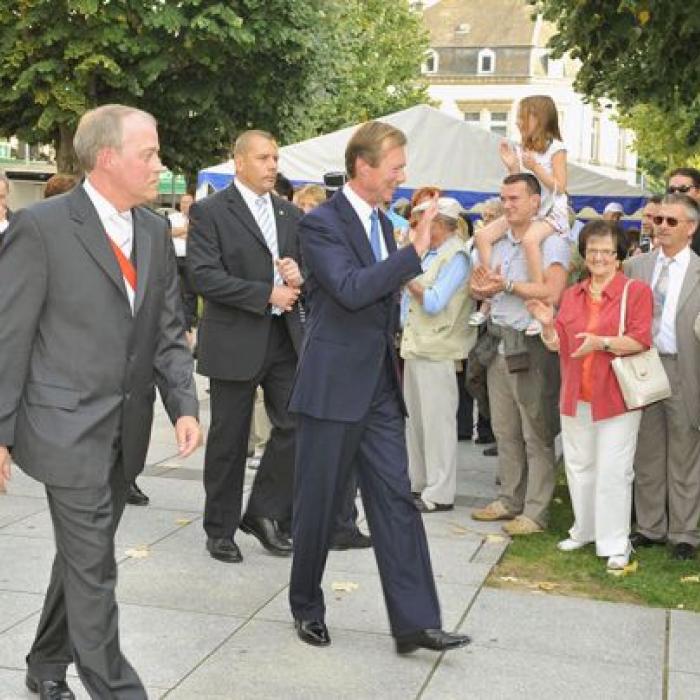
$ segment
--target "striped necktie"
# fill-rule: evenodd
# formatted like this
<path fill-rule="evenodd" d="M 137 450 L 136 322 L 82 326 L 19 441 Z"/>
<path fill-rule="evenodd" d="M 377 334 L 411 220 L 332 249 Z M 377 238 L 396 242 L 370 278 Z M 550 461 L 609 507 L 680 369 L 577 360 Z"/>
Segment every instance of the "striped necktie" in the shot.
<path fill-rule="evenodd" d="M 260 196 L 255 200 L 257 212 L 257 222 L 272 256 L 274 285 L 279 286 L 283 285 L 284 281 L 277 268 L 275 263 L 279 258 L 279 253 L 277 235 L 275 227 L 271 217 L 270 208 L 266 197 Z M 271 312 L 275 315 L 281 314 L 283 310 L 278 307 L 273 307 Z"/>

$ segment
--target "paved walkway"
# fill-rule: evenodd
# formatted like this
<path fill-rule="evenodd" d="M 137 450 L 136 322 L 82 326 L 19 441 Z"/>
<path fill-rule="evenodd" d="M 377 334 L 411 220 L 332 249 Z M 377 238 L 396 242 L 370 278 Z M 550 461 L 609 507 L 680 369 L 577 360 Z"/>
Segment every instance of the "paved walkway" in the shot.
<path fill-rule="evenodd" d="M 152 499 L 149 508 L 128 508 L 117 538 L 122 645 L 148 687 L 150 697 L 184 700 L 247 699 L 383 698 L 441 700 L 472 698 L 593 699 L 700 699 L 700 615 L 534 593 L 520 593 L 483 587 L 484 579 L 507 545 L 496 527 L 472 522 L 469 508 L 494 496 L 495 460 L 483 458 L 477 446 L 461 444 L 457 508 L 452 512 L 424 516 L 446 628 L 467 631 L 475 640 L 470 647 L 440 656 L 424 650 L 404 658 L 394 655 L 372 551 L 331 552 L 325 581 L 332 646 L 320 650 L 298 642 L 291 624 L 287 604 L 288 560 L 271 557 L 250 536 L 236 536 L 246 561 L 241 565 L 225 565 L 211 559 L 205 551 L 201 519 L 203 500 L 201 481 L 203 450 L 184 461 L 174 456 L 172 430 L 159 410 L 145 474 L 138 482 Z M 0 700 L 31 697 L 24 689 L 24 656 L 33 637 L 53 554 L 51 527 L 42 488 L 15 469 L 8 495 L 0 495 Z M 87 697 L 74 675 L 71 682 L 80 698 Z M 203 392 L 203 421 L 208 419 L 206 396 Z"/>

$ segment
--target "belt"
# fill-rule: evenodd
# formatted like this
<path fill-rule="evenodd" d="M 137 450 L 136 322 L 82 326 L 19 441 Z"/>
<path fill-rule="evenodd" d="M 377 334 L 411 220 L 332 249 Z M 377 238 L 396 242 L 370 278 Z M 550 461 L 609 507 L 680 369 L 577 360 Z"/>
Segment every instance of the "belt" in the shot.
<path fill-rule="evenodd" d="M 663 353 L 659 352 L 659 357 L 663 358 L 672 359 L 677 359 L 678 355 L 677 353 Z"/>

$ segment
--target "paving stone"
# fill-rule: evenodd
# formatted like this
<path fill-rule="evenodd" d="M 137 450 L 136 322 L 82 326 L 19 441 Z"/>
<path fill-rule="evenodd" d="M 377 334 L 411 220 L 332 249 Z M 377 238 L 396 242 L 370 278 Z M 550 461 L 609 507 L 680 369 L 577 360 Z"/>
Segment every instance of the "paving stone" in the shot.
<path fill-rule="evenodd" d="M 574 658 L 553 658 L 547 654 L 500 648 L 488 648 L 474 644 L 466 648 L 447 652 L 420 700 L 460 700 L 464 698 L 484 698 L 490 700 L 511 700 L 515 698 L 546 700 L 590 700 L 594 698 L 602 700 L 657 700 L 661 699 L 662 675 L 660 666 L 643 668 L 609 663 L 584 657 Z"/>
<path fill-rule="evenodd" d="M 700 673 L 700 614 L 696 613 L 680 611 L 672 611 L 670 623 L 669 668 L 673 671 L 682 671 L 690 673 Z M 697 691 L 700 699 L 700 684 Z"/>
<path fill-rule="evenodd" d="M 202 513 L 204 508 L 204 489 L 201 482 L 169 479 L 157 477 L 141 476 L 138 480 L 138 486 L 150 497 L 152 507 L 171 510 L 195 512 Z"/>
<path fill-rule="evenodd" d="M 327 569 L 324 576 L 323 587 L 326 606 L 326 621 L 329 627 L 382 634 L 389 633 L 389 623 L 380 582 L 378 575 L 352 573 Z M 442 612 L 443 624 L 446 629 L 456 628 L 479 587 L 438 582 L 437 586 Z M 257 613 L 257 618 L 283 622 L 291 620 L 288 598 L 288 589 L 285 589 Z M 356 584 L 359 588 L 349 591 L 333 591 L 333 585 Z"/>
<path fill-rule="evenodd" d="M 43 595 L 29 593 L 0 590 L 0 634 L 34 613 L 41 609 L 43 602 Z M 2 660 L 0 660 L 0 665 L 2 665 Z"/>
<path fill-rule="evenodd" d="M 469 632 L 477 643 L 486 647 L 531 652 L 566 659 L 634 666 L 640 668 L 660 668 L 664 658 L 665 611 L 636 606 L 535 593 L 526 594 L 483 588 L 470 612 L 467 621 Z"/>
<path fill-rule="evenodd" d="M 440 537 L 450 538 L 454 540 L 459 540 L 466 537 L 474 538 L 479 537 L 483 538 L 489 535 L 495 535 L 503 536 L 500 522 L 479 522 L 472 520 L 470 516 L 472 508 L 456 508 L 452 511 L 432 514 L 423 516 L 424 526 L 429 539 Z"/>
<path fill-rule="evenodd" d="M 261 557 L 256 561 L 245 561 L 240 564 L 227 564 L 212 559 L 201 544 L 196 551 L 166 549 L 154 547 L 146 558 L 127 560 L 119 569 L 118 599 L 126 603 L 206 613 L 215 613 L 248 618 L 287 586 L 289 578 L 289 559 L 275 560 L 271 566 Z"/>
<path fill-rule="evenodd" d="M 7 484 L 7 496 L 25 496 L 46 499 L 45 487 L 39 482 L 25 474 L 17 465 L 12 465 L 12 475 L 10 480 Z M 0 495 L 0 504 L 4 504 L 3 495 Z M 0 511 L 5 507 L 0 505 Z"/>
<path fill-rule="evenodd" d="M 700 700 L 700 674 L 696 674 L 676 672 L 673 671 L 669 673 L 668 686 L 668 693 L 667 700 Z M 694 648 L 697 655 L 698 648 L 698 638 L 694 639 Z"/>
<path fill-rule="evenodd" d="M 44 593 L 49 581 L 51 567 L 55 551 L 53 541 L 42 539 L 37 539 L 0 534 L 0 561 L 2 565 L 0 569 L 0 589 L 33 593 Z"/>
<path fill-rule="evenodd" d="M 340 629 L 332 631 L 332 645 L 324 648 L 312 647 L 298 640 L 291 624 L 255 620 L 247 624 L 168 696 L 174 700 L 189 700 L 193 698 L 251 700 L 263 698 L 291 700 L 305 700 L 330 697 L 334 700 L 392 699 L 405 700 L 416 696 L 435 663 L 436 656 L 427 652 L 418 653 L 408 658 L 399 657 L 394 653 L 392 639 L 387 635 L 360 634 Z"/>
<path fill-rule="evenodd" d="M 34 497 L 5 494 L 0 494 L 0 532 L 5 532 L 7 527 L 15 523 L 19 522 L 47 508 L 45 499 Z"/>

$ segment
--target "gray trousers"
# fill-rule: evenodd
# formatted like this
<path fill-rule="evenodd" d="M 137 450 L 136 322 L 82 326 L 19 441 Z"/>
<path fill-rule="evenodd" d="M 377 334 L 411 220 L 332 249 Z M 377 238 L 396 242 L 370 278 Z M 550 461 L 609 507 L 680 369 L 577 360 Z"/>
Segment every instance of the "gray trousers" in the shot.
<path fill-rule="evenodd" d="M 642 534 L 653 539 L 666 539 L 674 545 L 683 542 L 696 546 L 700 543 L 698 524 L 700 516 L 700 432 L 692 424 L 683 399 L 684 389 L 676 358 L 661 357 L 671 386 L 672 394 L 669 398 L 646 407 L 643 411 L 635 458 L 635 485 L 634 489 L 637 530 Z"/>
<path fill-rule="evenodd" d="M 546 350 L 538 338 L 527 338 L 530 351 L 530 370 L 523 372 L 509 374 L 504 356 L 498 354 L 488 367 L 487 378 L 492 425 L 498 446 L 500 486 L 499 499 L 506 509 L 513 514 L 522 513 L 544 527 L 547 523 L 549 506 L 555 486 L 555 460 L 554 439 L 559 430 L 558 395 L 559 383 L 558 356 Z"/>
<path fill-rule="evenodd" d="M 68 664 L 74 662 L 82 682 L 91 698 L 103 700 L 145 700 L 147 696 L 139 677 L 121 652 L 118 629 L 118 612 L 115 594 L 117 571 L 114 549 L 114 536 L 125 506 L 127 487 L 120 458 L 113 466 L 110 483 L 98 488 L 73 488 L 46 486 L 57 551 L 35 639 L 27 659 L 29 672 L 38 679 L 64 680 Z"/>

